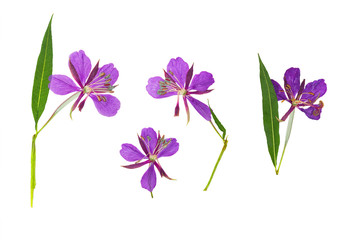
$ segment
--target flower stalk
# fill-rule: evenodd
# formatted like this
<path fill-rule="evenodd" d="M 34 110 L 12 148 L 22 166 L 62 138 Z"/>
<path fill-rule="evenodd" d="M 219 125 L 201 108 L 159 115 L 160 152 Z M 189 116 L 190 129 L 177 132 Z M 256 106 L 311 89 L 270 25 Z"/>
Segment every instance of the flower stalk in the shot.
<path fill-rule="evenodd" d="M 228 141 L 226 136 L 226 139 L 222 139 L 221 135 L 219 133 L 216 129 L 211 121 L 210 121 L 212 125 L 223 141 L 224 144 L 221 151 L 216 163 L 213 170 L 209 180 L 205 188 L 204 187 L 204 191 L 208 191 L 207 190 L 212 180 L 219 163 L 227 147 Z"/>
<path fill-rule="evenodd" d="M 279 164 L 278 168 L 276 170 L 276 166 L 275 169 L 276 175 L 280 174 L 279 173 L 279 172 L 283 158 L 287 144 L 289 140 L 292 128 L 294 116 L 295 111 L 292 111 L 289 117 L 287 128 L 285 140 L 285 142 L 281 158 Z"/>

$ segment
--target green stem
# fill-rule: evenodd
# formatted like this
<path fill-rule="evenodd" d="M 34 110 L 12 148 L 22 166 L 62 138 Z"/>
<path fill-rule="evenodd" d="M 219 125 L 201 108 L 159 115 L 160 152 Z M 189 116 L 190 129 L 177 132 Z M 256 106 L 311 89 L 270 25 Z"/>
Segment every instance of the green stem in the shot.
<path fill-rule="evenodd" d="M 153 198 L 153 194 L 154 193 L 150 192 L 151 194 L 151 198 Z"/>
<path fill-rule="evenodd" d="M 213 128 L 222 140 L 223 140 L 222 136 L 221 135 L 216 128 L 212 122 L 212 120 L 208 121 L 210 122 Z"/>
<path fill-rule="evenodd" d="M 223 155 L 225 150 L 226 150 L 228 141 L 227 138 L 224 141 L 224 145 L 219 156 L 214 168 L 210 178 L 204 190 L 204 191 L 208 191 L 207 190 L 213 178 L 214 174 L 221 159 Z"/>
<path fill-rule="evenodd" d="M 285 142 L 282 154 L 278 168 L 276 170 L 276 165 L 275 167 L 276 175 L 280 174 L 279 173 L 279 172 L 282 162 L 286 147 L 289 140 L 292 128 L 294 117 L 294 115 L 295 111 L 292 111 L 289 117 L 287 129 L 286 133 Z"/>
<path fill-rule="evenodd" d="M 31 207 L 33 207 L 34 190 L 36 185 L 35 171 L 36 167 L 36 146 L 35 142 L 38 135 L 56 115 L 59 112 L 67 105 L 73 100 L 79 96 L 81 92 L 77 92 L 71 96 L 60 105 L 54 112 L 49 119 L 43 126 L 41 129 L 37 131 L 37 126 L 36 128 L 36 132 L 33 136 L 32 142 L 31 159 L 31 177 L 30 192 L 31 198 L 30 196 L 31 203 Z"/>
<path fill-rule="evenodd" d="M 37 133 L 33 135 L 32 140 L 31 158 L 31 191 L 30 190 L 31 194 L 30 200 L 31 202 L 31 207 L 33 207 L 33 203 L 34 191 L 36 183 L 35 175 L 36 161 L 36 149 L 35 142 L 37 137 Z"/>

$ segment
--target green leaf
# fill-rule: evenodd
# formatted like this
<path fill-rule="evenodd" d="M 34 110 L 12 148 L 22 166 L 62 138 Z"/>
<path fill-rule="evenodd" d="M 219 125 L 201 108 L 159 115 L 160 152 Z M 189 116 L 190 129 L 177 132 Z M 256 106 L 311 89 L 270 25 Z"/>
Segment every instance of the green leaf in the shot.
<path fill-rule="evenodd" d="M 208 105 L 210 109 L 212 116 L 212 117 L 214 120 L 220 131 L 221 130 L 223 133 L 222 138 L 224 139 L 226 134 L 226 130 L 225 128 L 219 120 L 210 106 L 208 102 Z"/>
<path fill-rule="evenodd" d="M 32 95 L 32 110 L 35 122 L 35 128 L 37 131 L 37 126 L 39 119 L 44 111 L 48 96 L 49 90 L 48 86 L 49 82 L 48 78 L 52 73 L 53 57 L 52 38 L 51 26 L 53 15 L 50 20 L 42 42 L 41 49 L 37 62 L 35 73 L 34 80 Z"/>
<path fill-rule="evenodd" d="M 276 94 L 268 73 L 259 55 L 258 54 L 259 59 L 260 69 L 260 80 L 262 93 L 263 113 L 263 118 L 264 128 L 267 140 L 268 150 L 272 161 L 274 166 L 276 167 L 277 161 L 277 157 L 279 148 L 280 140 L 279 132 L 278 111 L 278 102 Z"/>

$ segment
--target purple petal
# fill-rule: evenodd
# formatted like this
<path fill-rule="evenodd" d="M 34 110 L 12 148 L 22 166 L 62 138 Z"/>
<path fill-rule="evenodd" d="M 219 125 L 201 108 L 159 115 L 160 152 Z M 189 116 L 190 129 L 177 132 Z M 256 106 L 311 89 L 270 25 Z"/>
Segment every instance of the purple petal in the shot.
<path fill-rule="evenodd" d="M 154 163 L 159 172 L 162 178 L 164 176 L 166 178 L 170 180 L 175 180 L 171 178 L 170 178 L 163 169 L 159 163 L 155 162 Z"/>
<path fill-rule="evenodd" d="M 192 64 L 192 65 L 188 71 L 186 76 L 185 89 L 189 89 L 189 87 L 193 74 L 193 70 L 194 64 Z"/>
<path fill-rule="evenodd" d="M 99 113 L 105 116 L 110 117 L 116 115 L 117 112 L 120 108 L 120 102 L 116 97 L 109 95 L 103 95 L 103 94 L 98 96 L 93 94 L 90 94 L 90 96 L 94 102 L 95 106 Z"/>
<path fill-rule="evenodd" d="M 149 146 L 150 152 L 150 154 L 153 153 L 154 149 L 156 148 L 157 142 L 157 135 L 153 128 L 143 128 L 141 133 L 141 137 L 142 137 L 146 145 Z"/>
<path fill-rule="evenodd" d="M 167 71 L 172 77 L 180 86 L 182 89 L 185 85 L 187 72 L 188 72 L 189 68 L 188 64 L 181 58 L 179 57 L 175 59 L 173 58 L 172 58 L 167 66 Z"/>
<path fill-rule="evenodd" d="M 73 80 L 68 77 L 64 75 L 52 75 L 48 77 L 50 82 L 49 85 L 49 89 L 56 94 L 60 95 L 64 95 L 68 94 L 72 92 L 78 91 L 82 90 L 73 82 Z"/>
<path fill-rule="evenodd" d="M 122 167 L 130 169 L 133 169 L 138 168 L 142 166 L 151 162 L 152 161 L 148 160 L 140 163 L 138 163 L 127 165 L 122 166 Z"/>
<path fill-rule="evenodd" d="M 85 84 L 86 85 L 88 85 L 93 79 L 94 81 L 95 76 L 96 76 L 99 69 L 99 61 L 98 61 L 94 68 L 92 70 Z"/>
<path fill-rule="evenodd" d="M 151 192 L 152 192 L 156 185 L 156 175 L 154 167 L 154 166 L 153 162 L 148 169 L 144 174 L 141 180 L 141 186 Z"/>
<path fill-rule="evenodd" d="M 209 107 L 205 104 L 194 98 L 190 96 L 187 96 L 187 98 L 192 105 L 197 111 L 200 115 L 208 121 L 212 120 L 211 119 L 211 113 Z"/>
<path fill-rule="evenodd" d="M 121 156 L 126 160 L 131 162 L 133 161 L 137 161 L 141 160 L 146 156 L 138 150 L 138 148 L 131 144 L 122 144 L 122 149 L 120 151 Z"/>
<path fill-rule="evenodd" d="M 321 97 L 325 94 L 327 90 L 327 86 L 323 78 L 318 80 L 314 81 L 307 84 L 303 91 L 301 99 L 302 101 L 304 100 L 308 100 L 312 103 L 314 103 L 317 99 Z"/>
<path fill-rule="evenodd" d="M 118 71 L 114 66 L 112 63 L 104 65 L 100 68 L 99 69 L 97 73 L 95 78 L 93 79 L 91 84 L 93 84 L 98 81 L 102 79 L 103 78 L 108 81 L 110 79 L 109 84 L 114 85 L 114 84 L 117 80 L 119 76 L 119 72 Z M 100 76 L 99 78 L 100 74 L 104 75 L 101 78 Z"/>
<path fill-rule="evenodd" d="M 163 78 L 159 77 L 153 77 L 148 80 L 148 84 L 146 87 L 147 92 L 153 97 L 156 98 L 165 98 L 173 95 L 177 95 L 177 91 L 172 91 L 172 88 L 171 91 L 166 91 L 166 89 L 162 87 L 161 88 L 160 82 L 162 82 L 162 84 L 165 82 Z"/>
<path fill-rule="evenodd" d="M 162 150 L 158 155 L 157 157 L 159 158 L 162 157 L 166 157 L 174 155 L 178 150 L 179 148 L 179 144 L 175 138 L 168 138 L 170 139 L 165 139 L 166 141 L 170 141 L 170 142 L 167 146 L 167 147 Z"/>
<path fill-rule="evenodd" d="M 319 105 L 312 105 L 315 107 L 310 107 L 305 109 L 301 108 L 299 108 L 301 111 L 305 113 L 307 117 L 314 120 L 318 120 L 320 119 L 320 115 L 322 110 L 322 107 Z"/>
<path fill-rule="evenodd" d="M 214 79 L 211 73 L 204 71 L 201 72 L 201 73 L 194 76 L 190 86 L 189 89 L 194 90 L 196 90 L 202 92 L 206 91 L 214 82 Z"/>
<path fill-rule="evenodd" d="M 80 52 L 75 52 L 70 55 L 70 59 L 69 60 L 76 71 L 77 74 L 80 82 L 82 83 L 82 86 L 84 86 L 86 80 L 91 70 L 91 63 L 90 59 L 86 56 L 84 51 L 82 50 L 78 51 Z M 72 68 L 69 66 L 75 80 L 77 80 L 76 74 L 74 75 Z"/>
<path fill-rule="evenodd" d="M 271 79 L 271 81 L 274 87 L 275 91 L 278 101 L 285 100 L 287 100 L 287 98 L 282 87 L 281 87 L 279 83 L 274 80 Z"/>
<path fill-rule="evenodd" d="M 290 68 L 285 72 L 284 79 L 284 87 L 289 99 L 295 98 L 297 93 L 298 93 L 300 86 L 300 69 L 298 68 Z"/>

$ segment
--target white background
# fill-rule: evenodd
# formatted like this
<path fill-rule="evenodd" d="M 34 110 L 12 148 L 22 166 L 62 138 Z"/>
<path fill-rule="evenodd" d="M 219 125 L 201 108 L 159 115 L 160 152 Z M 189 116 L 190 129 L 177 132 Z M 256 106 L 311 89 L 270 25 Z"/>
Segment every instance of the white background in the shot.
<path fill-rule="evenodd" d="M 1 93 L 0 98 L 0 240 L 25 239 L 288 239 L 336 239 L 337 209 L 336 185 L 337 181 L 336 137 L 337 19 L 335 1 L 241 1 L 67 1 L 1 1 L 0 42 Z M 30 209 L 30 161 L 31 139 L 34 132 L 34 122 L 31 110 L 31 94 L 36 63 L 45 29 L 53 12 L 52 30 L 54 55 L 54 74 L 70 75 L 67 62 L 70 53 L 83 49 L 91 59 L 93 66 L 99 58 L 101 64 L 114 63 L 120 73 L 115 94 L 121 102 L 121 109 L 115 117 L 107 118 L 98 114 L 92 102 L 88 101 L 82 112 L 73 112 L 73 121 L 69 117 L 69 105 L 42 131 L 37 140 L 37 179 L 34 208 Z M 286 68 L 299 66 L 302 78 L 308 82 L 322 78 L 326 80 L 328 91 L 322 99 L 325 105 L 319 121 L 310 120 L 300 111 L 296 111 L 292 133 L 279 176 L 276 176 L 268 152 L 263 128 L 261 94 L 259 75 L 258 52 L 272 77 L 281 83 Z M 191 107 L 191 121 L 186 127 L 186 115 L 182 104 L 180 118 L 173 117 L 176 98 L 154 99 L 145 90 L 148 78 L 161 75 L 169 60 L 179 56 L 194 66 L 195 72 L 210 71 L 215 78 L 214 91 L 197 99 L 206 102 L 208 98 L 214 110 L 227 129 L 229 144 L 208 192 L 203 191 L 222 147 L 221 142 L 209 124 Z M 158 178 L 153 200 L 148 192 L 140 187 L 140 180 L 147 167 L 131 170 L 119 167 L 127 162 L 118 154 L 122 143 L 131 143 L 138 146 L 137 135 L 145 127 L 152 127 L 169 137 L 176 137 L 181 147 L 175 156 L 160 160 L 165 170 L 176 182 Z M 50 93 L 45 111 L 40 121 L 40 127 L 66 97 Z M 286 122 L 281 127 L 280 153 L 283 145 Z M 284 102 L 280 107 L 280 117 L 288 110 L 289 104 Z"/>

